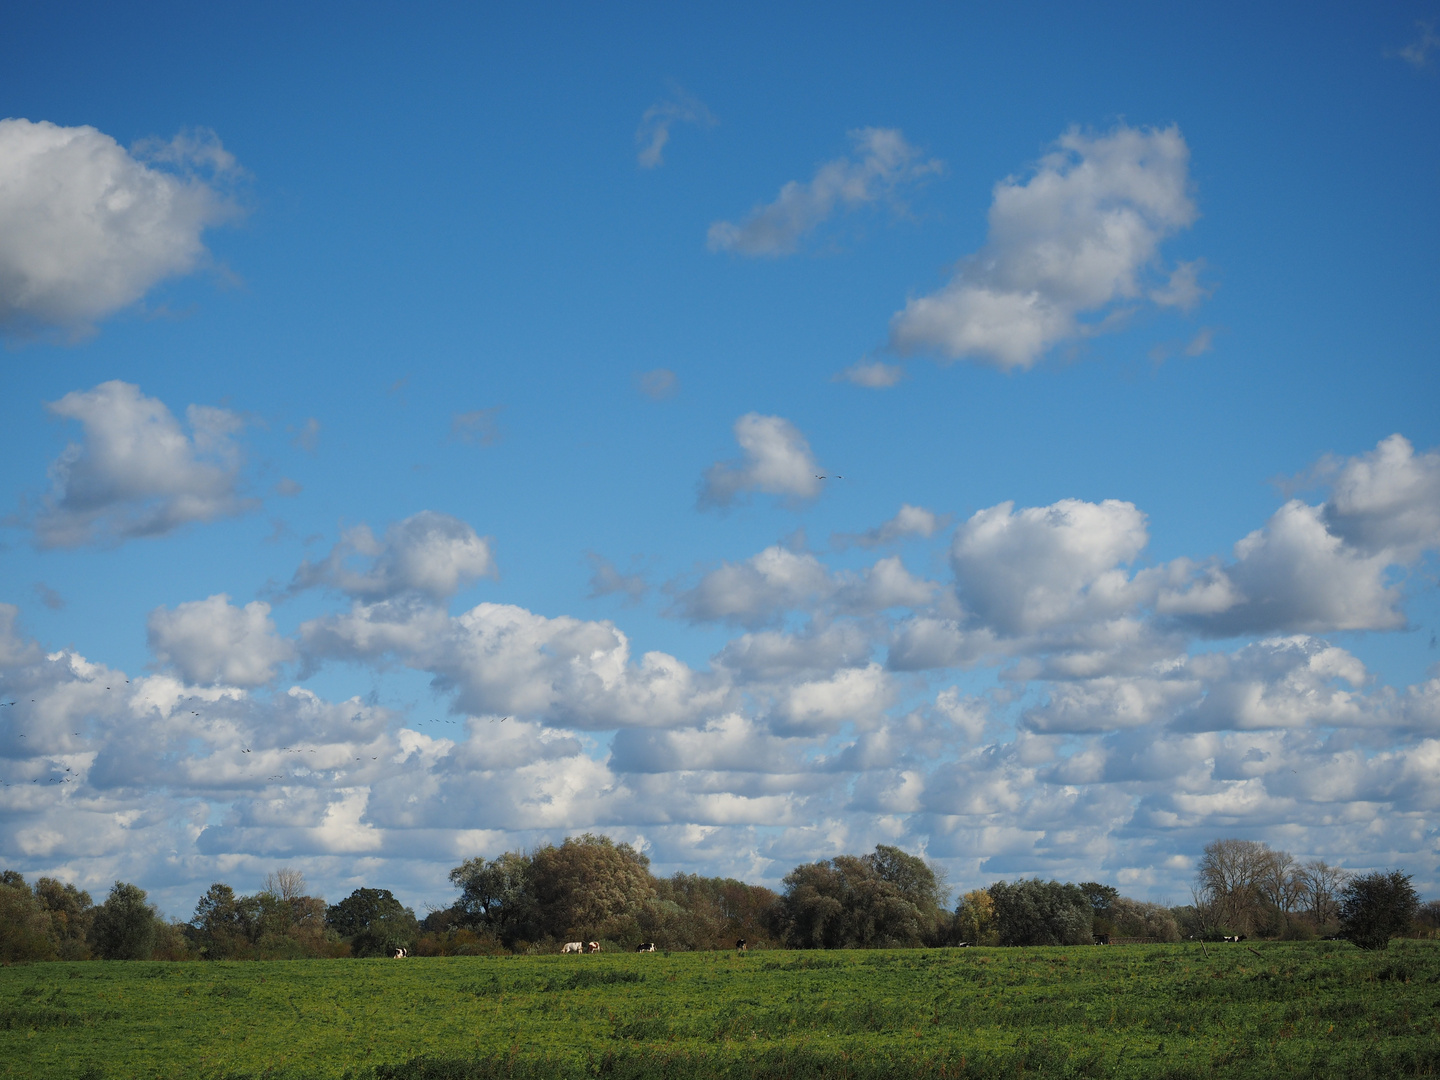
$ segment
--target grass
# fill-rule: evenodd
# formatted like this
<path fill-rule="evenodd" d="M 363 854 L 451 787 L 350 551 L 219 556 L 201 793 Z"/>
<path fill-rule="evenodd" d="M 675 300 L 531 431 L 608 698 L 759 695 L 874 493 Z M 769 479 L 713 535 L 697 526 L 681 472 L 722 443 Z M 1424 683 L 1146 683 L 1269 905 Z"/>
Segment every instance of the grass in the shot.
<path fill-rule="evenodd" d="M 1052 1077 L 1218 1078 L 1434 1076 L 1440 1071 L 1440 942 L 1396 942 L 1386 954 L 1366 954 L 1345 943 L 1198 946 L 732 953 L 210 963 L 58 963 L 0 968 L 0 1078 L 353 1078 L 357 1080 L 476 1080 L 493 1077 L 711 1078 Z"/>

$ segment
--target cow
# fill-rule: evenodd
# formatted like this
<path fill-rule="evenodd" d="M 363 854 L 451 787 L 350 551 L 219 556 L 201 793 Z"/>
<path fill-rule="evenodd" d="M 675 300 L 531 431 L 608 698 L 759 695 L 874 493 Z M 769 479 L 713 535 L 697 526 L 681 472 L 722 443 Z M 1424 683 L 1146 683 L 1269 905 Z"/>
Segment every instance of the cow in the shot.
<path fill-rule="evenodd" d="M 1247 936 L 1241 935 L 1223 936 L 1222 941 L 1236 943 L 1245 941 Z"/>
<path fill-rule="evenodd" d="M 400 959 L 408 957 L 408 949 L 398 947 L 393 950 L 392 959 Z"/>
<path fill-rule="evenodd" d="M 1109 934 L 1100 933 L 1094 935 L 1094 944 L 1108 946 L 1110 943 L 1110 938 Z"/>
<path fill-rule="evenodd" d="M 742 938 L 736 941 L 736 950 L 742 952 L 747 951 L 748 948 L 746 939 Z"/>
<path fill-rule="evenodd" d="M 584 952 L 584 944 L 581 942 L 568 942 L 562 945 L 561 954 L 580 954 Z"/>
<path fill-rule="evenodd" d="M 601 944 L 597 941 L 589 941 L 587 947 L 587 952 L 592 954 L 601 952 Z"/>
<path fill-rule="evenodd" d="M 636 953 L 654 953 L 656 949 L 655 943 L 651 942 L 645 942 L 637 946 Z"/>

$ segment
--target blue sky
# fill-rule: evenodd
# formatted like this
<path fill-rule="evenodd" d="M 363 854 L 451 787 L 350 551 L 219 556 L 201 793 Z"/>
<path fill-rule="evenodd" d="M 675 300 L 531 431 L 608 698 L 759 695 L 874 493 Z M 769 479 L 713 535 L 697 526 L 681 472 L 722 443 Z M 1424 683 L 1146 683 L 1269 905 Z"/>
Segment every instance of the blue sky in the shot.
<path fill-rule="evenodd" d="M 1134 896 L 1181 900 L 1203 843 L 1236 834 L 1354 868 L 1403 865 L 1429 893 L 1440 889 L 1440 671 L 1437 242 L 1440 238 L 1440 10 L 1420 3 L 1387 6 L 1120 5 L 1079 13 L 1068 5 L 627 9 L 240 5 L 220 10 L 51 4 L 15 15 L 0 57 L 0 382 L 8 408 L 0 439 L 0 699 L 0 859 L 102 891 L 116 877 L 138 881 L 176 915 L 217 878 L 250 890 L 276 865 L 297 866 L 332 900 L 362 882 L 439 905 L 457 861 L 593 828 L 643 845 L 658 866 L 774 882 L 796 863 L 889 841 L 929 854 L 964 889 L 1020 874 L 1113 880 Z"/>

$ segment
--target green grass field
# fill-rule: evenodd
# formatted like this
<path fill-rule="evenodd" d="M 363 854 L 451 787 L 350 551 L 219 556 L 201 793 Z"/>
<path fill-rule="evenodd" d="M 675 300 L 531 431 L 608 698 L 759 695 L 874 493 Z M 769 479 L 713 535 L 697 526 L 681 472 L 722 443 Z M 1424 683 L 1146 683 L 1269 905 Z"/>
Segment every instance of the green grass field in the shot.
<path fill-rule="evenodd" d="M 0 1078 L 377 1077 L 896 1077 L 1429 1077 L 1440 1071 L 1440 942 L 1397 942 L 1384 954 L 1366 954 L 1344 943 L 1286 943 L 1195 945 L 1064 948 L 731 953 L 210 963 L 58 963 L 0 968 Z"/>

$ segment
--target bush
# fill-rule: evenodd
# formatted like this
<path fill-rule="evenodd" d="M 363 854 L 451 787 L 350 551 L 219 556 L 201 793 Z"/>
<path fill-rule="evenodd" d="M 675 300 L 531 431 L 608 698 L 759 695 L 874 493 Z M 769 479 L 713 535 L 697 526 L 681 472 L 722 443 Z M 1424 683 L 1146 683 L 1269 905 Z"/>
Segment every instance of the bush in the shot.
<path fill-rule="evenodd" d="M 1411 883 L 1411 876 L 1397 870 L 1386 873 L 1380 871 L 1351 879 L 1342 891 L 1340 901 L 1340 919 L 1343 936 L 1361 948 L 1382 950 L 1388 947 L 1389 939 L 1410 930 L 1419 907 L 1419 899 Z"/>
<path fill-rule="evenodd" d="M 994 906 L 995 922 L 999 944 L 1012 946 L 1027 945 L 1072 945 L 1093 943 L 1093 911 L 1089 898 L 1079 886 L 1056 881 L 1044 882 L 1037 878 L 1013 883 L 996 882 L 988 890 Z"/>
<path fill-rule="evenodd" d="M 7 870 L 0 880 L 0 963 L 29 962 L 55 959 L 56 950 L 48 934 L 49 922 L 38 901 L 20 874 Z"/>

